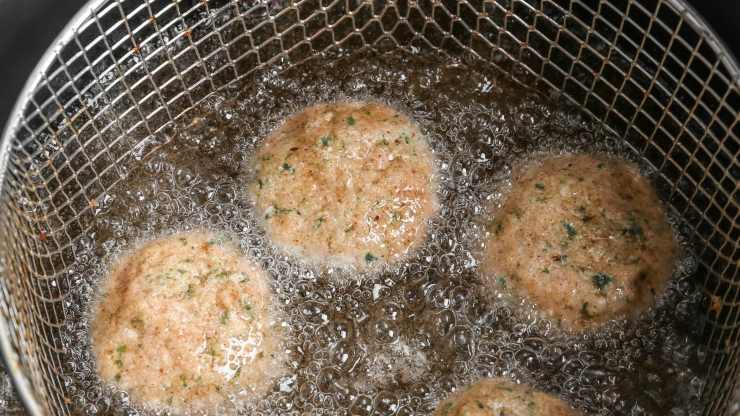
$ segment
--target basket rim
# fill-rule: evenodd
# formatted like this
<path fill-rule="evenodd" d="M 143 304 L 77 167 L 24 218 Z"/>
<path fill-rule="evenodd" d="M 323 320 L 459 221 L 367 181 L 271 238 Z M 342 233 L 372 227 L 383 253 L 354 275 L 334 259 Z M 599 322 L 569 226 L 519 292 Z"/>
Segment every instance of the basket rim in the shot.
<path fill-rule="evenodd" d="M 75 33 L 77 28 L 106 2 L 111 0 L 90 0 L 80 8 L 51 43 L 35 66 L 15 101 L 0 138 L 0 188 L 4 184 L 8 165 L 12 140 L 23 116 L 23 109 L 29 96 L 40 82 L 43 73 L 55 57 L 57 49 L 67 44 Z M 19 354 L 12 346 L 9 327 L 9 323 L 4 314 L 0 314 L 0 354 L 12 383 L 14 389 L 26 411 L 32 416 L 40 416 L 48 414 L 47 410 L 43 407 L 34 391 L 28 376 L 21 367 Z M 0 267 L 0 284 L 4 284 L 5 276 Z"/>
<path fill-rule="evenodd" d="M 56 57 L 56 52 L 70 41 L 83 23 L 108 3 L 118 2 L 122 0 L 89 0 L 69 21 L 48 47 L 30 73 L 12 108 L 0 138 L 0 188 L 4 183 L 10 155 L 11 144 L 23 116 L 23 110 L 30 96 L 42 79 L 42 75 Z M 9 330 L 9 323 L 4 315 L 0 313 L 0 358 L 4 362 L 16 393 L 24 407 L 33 416 L 47 415 L 47 410 L 41 404 L 33 389 L 28 376 L 21 367 L 19 353 L 13 348 Z M 686 0 L 661 0 L 674 6 L 682 17 L 706 40 L 721 62 L 727 67 L 735 87 L 740 89 L 740 66 L 736 57 L 732 51 L 702 15 Z M 0 284 L 4 284 L 5 279 L 0 266 Z"/>

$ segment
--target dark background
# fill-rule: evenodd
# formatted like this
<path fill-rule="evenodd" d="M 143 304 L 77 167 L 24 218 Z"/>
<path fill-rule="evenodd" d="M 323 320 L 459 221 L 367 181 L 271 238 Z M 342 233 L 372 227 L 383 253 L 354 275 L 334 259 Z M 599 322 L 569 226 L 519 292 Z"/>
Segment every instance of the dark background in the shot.
<path fill-rule="evenodd" d="M 4 126 L 5 122 L 26 79 L 44 52 L 68 21 L 86 2 L 82 0 L 0 0 L 0 55 L 0 81 L 2 85 L 0 96 L 0 126 Z M 740 56 L 740 0 L 688 0 L 692 5 L 705 17 L 733 52 L 736 57 Z"/>

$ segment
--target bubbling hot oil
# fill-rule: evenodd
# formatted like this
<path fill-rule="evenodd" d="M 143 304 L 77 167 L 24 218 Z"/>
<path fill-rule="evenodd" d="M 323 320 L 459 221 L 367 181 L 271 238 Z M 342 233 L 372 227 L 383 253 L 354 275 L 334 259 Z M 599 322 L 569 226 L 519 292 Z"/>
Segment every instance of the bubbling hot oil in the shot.
<path fill-rule="evenodd" d="M 79 240 L 70 277 L 76 289 L 67 308 L 70 313 L 87 319 L 69 319 L 65 334 L 65 385 L 73 408 L 84 414 L 136 414 L 143 409 L 125 393 L 97 379 L 90 351 L 88 310 L 75 305 L 89 305 L 111 259 L 137 241 L 184 228 L 206 227 L 236 235 L 244 252 L 256 258 L 273 277 L 275 293 L 286 320 L 289 375 L 276 380 L 271 393 L 240 410 L 243 415 L 426 415 L 450 392 L 482 377 L 507 376 L 563 396 L 588 414 L 657 414 L 698 415 L 705 352 L 695 340 L 698 331 L 693 314 L 703 300 L 691 281 L 694 259 L 687 255 L 682 259 L 674 280 L 653 312 L 634 322 L 613 323 L 598 331 L 575 335 L 562 334 L 534 314 L 521 313 L 511 302 L 486 295 L 476 274 L 475 250 L 480 229 L 475 220 L 504 195 L 513 164 L 544 154 L 572 151 L 599 152 L 635 160 L 629 149 L 568 106 L 512 84 L 476 64 L 410 55 L 377 55 L 368 53 L 317 61 L 283 72 L 265 72 L 208 100 L 189 114 L 170 141 L 146 157 L 133 161 L 128 180 L 98 200 L 95 231 Z M 382 100 L 404 111 L 420 124 L 438 158 L 441 210 L 430 225 L 429 240 L 403 263 L 385 271 L 357 278 L 345 270 L 316 271 L 273 249 L 258 225 L 246 193 L 246 167 L 260 140 L 289 114 L 313 103 L 345 99 Z"/>

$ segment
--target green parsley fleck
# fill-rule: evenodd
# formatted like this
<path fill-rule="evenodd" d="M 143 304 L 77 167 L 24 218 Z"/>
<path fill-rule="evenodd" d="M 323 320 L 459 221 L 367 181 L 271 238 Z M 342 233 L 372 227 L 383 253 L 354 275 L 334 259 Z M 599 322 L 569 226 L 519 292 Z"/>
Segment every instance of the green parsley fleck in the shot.
<path fill-rule="evenodd" d="M 404 141 L 406 144 L 410 144 L 410 138 L 406 133 L 402 133 L 400 136 Z"/>
<path fill-rule="evenodd" d="M 479 409 L 484 409 L 486 408 L 484 404 L 481 401 L 477 400 L 476 399 L 476 404 Z"/>
<path fill-rule="evenodd" d="M 346 121 L 349 126 L 354 126 L 356 124 L 356 120 L 351 116 L 347 117 Z"/>
<path fill-rule="evenodd" d="M 183 388 L 187 388 L 188 386 L 187 380 L 187 376 L 183 374 L 179 376 Z"/>
<path fill-rule="evenodd" d="M 259 178 L 258 177 L 257 182 L 259 189 L 263 189 L 264 185 L 263 181 Z"/>
<path fill-rule="evenodd" d="M 540 182 L 536 182 L 535 184 L 535 188 L 539 190 L 544 190 L 545 188 L 545 187 L 544 183 Z"/>
<path fill-rule="evenodd" d="M 316 229 L 320 228 L 323 223 L 325 222 L 325 218 L 322 216 L 318 218 L 317 219 L 314 225 L 314 229 Z"/>
<path fill-rule="evenodd" d="M 290 165 L 289 163 L 285 162 L 281 165 L 281 170 L 285 172 L 294 173 L 295 173 L 295 168 Z"/>
<path fill-rule="evenodd" d="M 220 317 L 220 322 L 222 325 L 226 325 L 228 322 L 230 318 L 228 309 L 225 309 L 222 313 Z"/>
<path fill-rule="evenodd" d="M 332 140 L 331 136 L 327 135 L 326 136 L 322 136 L 320 139 L 321 146 L 323 147 L 327 147 L 331 144 Z"/>
<path fill-rule="evenodd" d="M 187 298 L 192 298 L 194 294 L 194 288 L 192 284 L 188 284 L 185 294 Z"/>
<path fill-rule="evenodd" d="M 613 277 L 605 273 L 600 272 L 592 275 L 592 281 L 596 288 L 603 292 L 607 286 L 614 281 Z"/>
<path fill-rule="evenodd" d="M 367 263 L 370 263 L 378 259 L 377 258 L 377 257 L 372 254 L 373 253 L 367 252 L 364 258 Z"/>
<path fill-rule="evenodd" d="M 603 169 L 605 166 L 606 165 L 602 162 L 601 162 L 597 164 L 597 168 L 599 169 Z"/>
<path fill-rule="evenodd" d="M 252 308 L 252 304 L 246 299 L 242 299 L 242 308 L 244 311 L 244 313 L 250 321 L 254 319 L 254 311 Z"/>
<path fill-rule="evenodd" d="M 630 216 L 627 226 L 622 230 L 622 234 L 634 239 L 641 241 L 645 241 L 645 236 L 643 228 L 638 224 L 637 220 L 634 216 Z"/>
<path fill-rule="evenodd" d="M 562 220 L 562 224 L 564 228 L 565 229 L 569 239 L 570 239 L 574 238 L 577 234 L 577 232 L 574 226 L 570 223 L 563 221 Z"/>
<path fill-rule="evenodd" d="M 238 379 L 241 373 L 242 368 L 240 365 L 236 370 L 232 379 L 233 380 L 234 380 Z"/>
<path fill-rule="evenodd" d="M 222 270 L 217 270 L 219 271 L 214 271 L 214 277 L 216 278 L 223 279 L 229 276 L 230 273 L 228 271 Z"/>
<path fill-rule="evenodd" d="M 506 287 L 507 285 L 507 281 L 506 276 L 498 276 L 496 279 L 497 282 L 499 286 Z"/>
<path fill-rule="evenodd" d="M 544 267 L 542 270 L 543 273 L 548 274 L 550 273 L 550 271 L 548 267 Z"/>
<path fill-rule="evenodd" d="M 116 354 L 116 358 L 114 359 L 114 363 L 118 368 L 122 368 L 124 364 L 123 361 L 123 355 L 127 350 L 127 346 L 124 344 L 119 344 L 115 350 Z"/>
<path fill-rule="evenodd" d="M 134 317 L 136 318 L 132 318 L 130 322 L 133 327 L 138 328 L 143 327 L 144 323 L 144 320 L 140 317 Z"/>
<path fill-rule="evenodd" d="M 274 205 L 276 206 L 272 206 L 267 209 L 264 217 L 265 219 L 269 219 L 273 217 L 274 216 L 290 213 L 294 211 L 294 209 L 288 208 L 282 208 L 278 206 Z"/>

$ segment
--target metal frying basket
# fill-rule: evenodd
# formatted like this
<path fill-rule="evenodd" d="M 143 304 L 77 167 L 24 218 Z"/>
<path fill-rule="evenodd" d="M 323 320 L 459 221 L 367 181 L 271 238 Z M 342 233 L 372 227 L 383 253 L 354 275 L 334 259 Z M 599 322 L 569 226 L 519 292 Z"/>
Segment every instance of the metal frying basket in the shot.
<path fill-rule="evenodd" d="M 73 20 L 38 65 L 19 101 L 0 146 L 0 345 L 19 393 L 31 414 L 69 414 L 71 409 L 63 368 L 65 349 L 61 329 L 66 319 L 67 295 L 75 285 L 67 271 L 74 261 L 76 240 L 92 226 L 99 196 L 125 178 L 132 157 L 151 150 L 150 142 L 209 94 L 278 61 L 287 66 L 300 64 L 320 53 L 335 49 L 431 50 L 451 56 L 466 55 L 491 64 L 523 84 L 561 93 L 618 135 L 658 171 L 672 208 L 689 223 L 691 237 L 699 243 L 699 273 L 710 301 L 703 333 L 710 375 L 703 391 L 707 415 L 724 415 L 735 384 L 740 348 L 739 204 L 740 71 L 732 56 L 697 14 L 681 0 L 266 0 L 93 0 Z"/>

